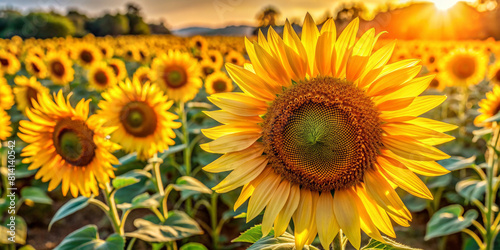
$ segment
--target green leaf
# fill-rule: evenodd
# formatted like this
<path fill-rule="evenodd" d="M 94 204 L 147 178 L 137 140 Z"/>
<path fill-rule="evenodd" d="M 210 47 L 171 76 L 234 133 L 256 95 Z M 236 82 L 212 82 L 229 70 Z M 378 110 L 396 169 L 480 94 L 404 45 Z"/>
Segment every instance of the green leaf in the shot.
<path fill-rule="evenodd" d="M 188 243 L 184 245 L 179 249 L 182 250 L 208 250 L 205 246 L 199 243 Z"/>
<path fill-rule="evenodd" d="M 164 160 L 168 155 L 176 153 L 181 151 L 185 149 L 186 147 L 185 143 L 180 145 L 176 145 L 171 147 L 169 147 L 169 149 L 162 152 L 158 157 Z"/>
<path fill-rule="evenodd" d="M 456 189 L 458 193 L 468 201 L 478 200 L 482 200 L 484 194 L 486 189 L 487 182 L 484 180 L 479 180 L 468 178 L 470 179 L 465 179 L 458 182 L 456 186 Z"/>
<path fill-rule="evenodd" d="M 476 159 L 476 155 L 469 158 L 460 157 L 458 156 L 452 156 L 450 158 L 438 161 L 438 163 L 448 170 L 453 171 L 463 169 L 473 165 Z"/>
<path fill-rule="evenodd" d="M 284 234 L 280 236 L 275 238 L 274 236 L 267 236 L 260 239 L 248 248 L 246 249 L 249 250 L 290 250 L 295 249 L 295 240 L 294 236 L 286 232 Z M 318 249 L 312 246 L 304 246 L 303 250 L 316 249 Z"/>
<path fill-rule="evenodd" d="M 18 249 L 21 250 L 35 250 L 37 249 L 30 245 L 24 245 L 26 246 L 22 246 L 22 247 Z"/>
<path fill-rule="evenodd" d="M 231 241 L 234 242 L 241 242 L 254 243 L 258 241 L 258 240 L 262 238 L 262 232 L 261 225 L 257 225 L 247 230 L 238 237 Z M 274 230 L 271 230 L 270 235 L 274 235 Z"/>
<path fill-rule="evenodd" d="M 412 212 L 419 212 L 425 210 L 427 206 L 427 200 L 408 194 L 406 194 L 406 195 L 402 197 L 402 199 L 407 208 Z"/>
<path fill-rule="evenodd" d="M 14 242 L 19 244 L 24 245 L 26 242 L 27 230 L 27 225 L 23 218 L 20 216 L 16 215 L 14 219 L 15 226 L 14 233 L 14 239 L 13 237 Z M 0 244 L 13 244 L 12 240 L 11 242 L 8 237 L 12 237 L 13 236 L 10 229 L 11 229 L 9 224 L 12 222 L 10 219 L 11 216 L 9 215 L 4 222 L 0 227 Z"/>
<path fill-rule="evenodd" d="M 137 153 L 135 152 L 128 154 L 124 156 L 119 159 L 120 165 L 125 165 L 134 161 L 137 159 Z"/>
<path fill-rule="evenodd" d="M 35 187 L 25 187 L 21 189 L 21 197 L 25 200 L 30 200 L 36 203 L 52 205 L 52 199 L 47 195 L 45 191 L 39 188 Z"/>
<path fill-rule="evenodd" d="M 132 185 L 139 182 L 140 181 L 138 178 L 132 177 L 120 176 L 113 179 L 112 184 L 112 186 L 116 189 L 120 189 L 124 187 Z"/>
<path fill-rule="evenodd" d="M 476 219 L 479 213 L 475 210 L 469 210 L 462 216 L 464 210 L 462 206 L 457 204 L 455 204 L 442 208 L 435 213 L 430 220 L 427 225 L 427 231 L 425 236 L 425 240 L 428 240 L 437 237 L 453 234 L 459 232 L 464 229 L 472 225 L 472 221 Z"/>
<path fill-rule="evenodd" d="M 164 223 L 157 224 L 147 220 L 139 218 L 134 221 L 134 225 L 138 228 L 136 231 L 130 233 L 126 233 L 126 237 L 135 237 L 148 242 L 168 242 L 185 238 L 195 235 L 203 234 L 203 232 L 195 220 L 194 220 L 182 211 L 170 211 L 167 218 Z"/>
<path fill-rule="evenodd" d="M 427 187 L 430 189 L 432 189 L 442 187 L 446 187 L 451 183 L 452 179 L 452 175 L 449 173 L 441 176 L 429 177 L 427 182 L 426 183 Z"/>
<path fill-rule="evenodd" d="M 193 195 L 201 193 L 211 194 L 212 190 L 205 186 L 203 183 L 196 179 L 192 177 L 188 176 L 182 176 L 176 180 L 176 184 L 173 184 L 172 187 L 177 191 L 181 191 L 181 197 L 183 200 Z"/>
<path fill-rule="evenodd" d="M 370 239 L 369 243 L 361 249 L 364 250 L 375 250 L 379 249 L 388 250 L 417 250 L 417 248 L 414 248 L 398 243 L 387 237 L 382 236 L 383 238 L 386 242 L 385 243 L 374 239 Z"/>
<path fill-rule="evenodd" d="M 71 250 L 75 249 L 82 250 L 107 250 L 124 249 L 125 245 L 124 238 L 115 233 L 111 235 L 105 240 L 100 239 L 95 225 L 88 225 L 73 232 L 66 237 L 54 250 Z"/>
<path fill-rule="evenodd" d="M 50 232 L 51 227 L 55 222 L 72 214 L 84 208 L 89 204 L 88 202 L 89 198 L 82 196 L 76 198 L 69 201 L 60 208 L 56 213 L 50 222 L 48 228 Z"/>
<path fill-rule="evenodd" d="M 147 192 L 137 196 L 132 199 L 132 203 L 122 203 L 117 205 L 118 208 L 125 211 L 140 208 L 148 208 L 159 207 L 159 203 L 155 198 L 150 196 Z"/>

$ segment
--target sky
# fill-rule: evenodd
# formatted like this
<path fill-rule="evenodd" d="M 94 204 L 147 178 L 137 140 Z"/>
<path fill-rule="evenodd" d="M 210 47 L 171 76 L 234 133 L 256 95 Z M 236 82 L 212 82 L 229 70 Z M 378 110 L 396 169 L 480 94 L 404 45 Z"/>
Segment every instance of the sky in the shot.
<path fill-rule="evenodd" d="M 313 17 L 318 18 L 322 17 L 327 10 L 331 13 L 341 2 L 348 2 L 351 0 L 276 0 L 272 1 L 268 0 L 18 0 L 14 1 L 10 0 L 0 0 L 0 9 L 8 6 L 25 11 L 36 9 L 41 9 L 48 10 L 52 9 L 65 14 L 68 7 L 76 7 L 89 16 L 97 16 L 107 11 L 111 13 L 118 11 L 123 12 L 127 3 L 132 2 L 137 4 L 142 7 L 142 10 L 148 22 L 159 22 L 162 18 L 170 29 L 179 29 L 192 26 L 214 27 L 222 27 L 233 24 L 242 24 L 255 25 L 255 18 L 257 13 L 265 7 L 271 4 L 279 10 L 282 18 L 303 18 L 306 11 L 310 12 Z M 365 0 L 364 3 L 370 8 L 388 2 L 396 3 L 401 2 L 407 2 L 407 0 Z"/>

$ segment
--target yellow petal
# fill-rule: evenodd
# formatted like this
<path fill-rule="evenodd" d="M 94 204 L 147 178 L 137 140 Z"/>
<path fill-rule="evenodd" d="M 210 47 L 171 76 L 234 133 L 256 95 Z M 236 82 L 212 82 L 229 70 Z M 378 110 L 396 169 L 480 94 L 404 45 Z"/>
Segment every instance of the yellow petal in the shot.
<path fill-rule="evenodd" d="M 446 100 L 446 96 L 420 96 L 415 98 L 413 102 L 408 106 L 399 110 L 393 111 L 381 111 L 380 118 L 384 119 L 388 118 L 389 119 L 396 117 L 413 116 L 418 116 L 436 107 Z"/>
<path fill-rule="evenodd" d="M 199 145 L 201 148 L 208 152 L 213 153 L 228 153 L 232 152 L 239 151 L 246 149 L 255 143 L 261 136 L 261 134 L 256 132 L 244 132 L 240 133 L 232 134 L 222 136 L 211 142 Z"/>
<path fill-rule="evenodd" d="M 364 70 L 367 63 L 368 63 L 370 55 L 373 49 L 374 42 L 375 36 L 375 29 L 371 27 L 371 29 L 364 33 L 359 39 L 356 43 L 353 48 L 352 54 L 347 63 L 346 79 L 349 81 L 354 82 L 360 77 Z"/>
<path fill-rule="evenodd" d="M 336 57 L 335 69 L 332 69 L 332 72 L 337 72 L 334 74 L 340 78 L 345 77 L 346 64 L 350 54 L 355 42 L 359 27 L 359 18 L 355 18 L 354 20 L 350 22 L 340 35 L 335 45 Z"/>
<path fill-rule="evenodd" d="M 428 161 L 437 160 L 441 160 L 449 158 L 449 156 L 443 152 L 432 146 L 422 143 L 407 136 L 401 135 L 388 135 L 382 137 L 382 141 L 385 147 L 387 148 L 397 155 L 406 159 L 413 160 Z"/>
<path fill-rule="evenodd" d="M 419 66 L 414 66 L 393 71 L 379 78 L 372 83 L 368 89 L 367 94 L 370 96 L 382 95 L 393 92 L 418 75 L 422 67 L 423 66 L 417 65 Z"/>
<path fill-rule="evenodd" d="M 359 198 L 357 194 L 351 198 L 356 202 L 356 204 L 360 218 L 360 227 L 368 236 L 381 242 L 385 242 L 380 233 L 367 211 L 367 209 Z"/>
<path fill-rule="evenodd" d="M 382 70 L 383 66 L 387 64 L 391 57 L 395 46 L 395 41 L 394 41 L 387 44 L 372 54 L 369 59 L 361 76 L 358 80 L 358 84 L 357 84 L 359 88 L 363 88 L 367 86 L 373 82 Z"/>
<path fill-rule="evenodd" d="M 352 197 L 356 196 L 356 193 L 349 188 L 344 190 L 336 190 L 333 197 L 334 201 L 334 212 L 338 223 L 340 227 L 343 231 L 351 243 L 356 249 L 360 248 L 361 241 L 360 224 L 360 219 L 358 210 L 355 201 Z"/>
<path fill-rule="evenodd" d="M 295 241 L 296 249 L 303 249 L 303 247 L 309 239 L 311 232 L 309 228 L 313 220 L 313 215 L 316 209 L 315 208 L 316 204 L 314 204 L 313 196 L 311 192 L 317 192 L 304 189 L 300 189 L 300 200 L 297 209 L 293 215 Z"/>
<path fill-rule="evenodd" d="M 283 180 L 275 191 L 272 192 L 272 197 L 265 211 L 262 222 L 262 233 L 264 236 L 268 235 L 272 227 L 273 223 L 281 210 L 285 205 L 287 200 L 290 193 L 290 182 L 286 180 Z"/>
<path fill-rule="evenodd" d="M 235 211 L 249 198 L 250 198 L 254 191 L 256 186 L 258 186 L 263 179 L 267 176 L 271 174 L 272 174 L 272 168 L 265 168 L 257 177 L 248 183 L 244 185 L 240 194 L 234 205 L 234 211 Z"/>
<path fill-rule="evenodd" d="M 376 204 L 376 202 L 371 199 L 367 194 L 364 186 L 365 185 L 361 184 L 357 186 L 356 191 L 367 212 L 374 223 L 382 232 L 391 237 L 395 238 L 396 236 L 392 224 L 388 215 L 386 211 Z"/>
<path fill-rule="evenodd" d="M 302 30 L 301 41 L 305 49 L 307 56 L 309 68 L 308 72 L 310 76 L 316 76 L 315 62 L 316 44 L 319 36 L 319 32 L 317 27 L 314 21 L 309 13 L 307 13 L 304 20 Z"/>
<path fill-rule="evenodd" d="M 232 170 L 239 166 L 244 165 L 248 167 L 255 167 L 261 161 L 256 159 L 263 154 L 263 148 L 256 143 L 250 147 L 244 150 L 236 152 L 233 152 L 225 154 L 216 160 L 202 168 L 207 172 L 216 173 L 223 172 Z"/>
<path fill-rule="evenodd" d="M 262 181 L 259 185 L 255 187 L 255 190 L 249 201 L 246 220 L 247 223 L 259 215 L 261 211 L 265 208 L 271 199 L 273 193 L 279 185 L 281 177 L 273 175 L 270 175 L 265 178 Z"/>
<path fill-rule="evenodd" d="M 278 86 L 273 86 L 269 84 L 257 75 L 239 66 L 231 64 L 226 64 L 226 69 L 228 73 L 234 82 L 246 93 L 258 99 L 265 101 L 270 101 L 275 98 L 274 93 L 275 95 Z"/>
<path fill-rule="evenodd" d="M 286 230 L 289 224 L 289 222 L 296 210 L 299 204 L 300 198 L 300 188 L 298 185 L 292 184 L 290 189 L 290 193 L 286 202 L 283 208 L 279 213 L 275 220 L 274 227 L 275 233 L 275 237 L 281 236 Z"/>
<path fill-rule="evenodd" d="M 245 116 L 256 116 L 264 114 L 267 110 L 267 104 L 264 102 L 248 95 L 241 93 L 231 92 L 233 93 L 224 93 L 214 94 L 207 98 L 217 106 L 227 111 L 236 115 Z"/>
<path fill-rule="evenodd" d="M 249 182 L 254 179 L 264 170 L 267 165 L 268 159 L 264 156 L 260 157 L 261 163 L 260 165 L 254 168 L 246 168 L 245 166 L 241 166 L 235 169 L 224 179 L 216 186 L 212 188 L 218 193 L 224 193 L 235 189 Z"/>
<path fill-rule="evenodd" d="M 330 245 L 338 233 L 340 228 L 337 221 L 334 211 L 333 204 L 334 206 L 333 198 L 330 192 L 322 192 L 319 198 L 317 207 L 316 212 L 316 222 L 320 241 L 324 249 L 328 249 Z"/>
<path fill-rule="evenodd" d="M 445 132 L 453 130 L 459 127 L 457 126 L 452 124 L 448 124 L 443 122 L 430 119 L 421 117 L 416 117 L 416 118 L 409 120 L 405 121 L 405 123 L 408 123 L 431 129 L 440 132 Z"/>
<path fill-rule="evenodd" d="M 230 124 L 249 123 L 256 124 L 264 122 L 262 118 L 258 116 L 240 116 L 229 112 L 224 110 L 217 110 L 215 111 L 203 111 L 206 115 L 219 122 L 225 124 Z"/>

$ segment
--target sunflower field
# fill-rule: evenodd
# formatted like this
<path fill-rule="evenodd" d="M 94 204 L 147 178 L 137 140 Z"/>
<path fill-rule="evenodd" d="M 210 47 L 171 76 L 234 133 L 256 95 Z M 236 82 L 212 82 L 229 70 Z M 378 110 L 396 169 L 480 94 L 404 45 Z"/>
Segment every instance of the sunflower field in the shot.
<path fill-rule="evenodd" d="M 497 199 L 500 160 L 500 43 L 492 39 L 455 41 L 405 40 L 385 39 L 384 32 L 361 28 L 357 17 L 340 29 L 331 18 L 320 25 L 307 13 L 300 33 L 286 20 L 282 34 L 271 28 L 252 37 L 206 36 L 180 37 L 169 35 L 92 36 L 39 39 L 14 37 L 0 40 L 0 175 L 0 249 L 156 249 L 189 250 L 220 249 L 399 249 L 500 249 L 500 213 Z"/>

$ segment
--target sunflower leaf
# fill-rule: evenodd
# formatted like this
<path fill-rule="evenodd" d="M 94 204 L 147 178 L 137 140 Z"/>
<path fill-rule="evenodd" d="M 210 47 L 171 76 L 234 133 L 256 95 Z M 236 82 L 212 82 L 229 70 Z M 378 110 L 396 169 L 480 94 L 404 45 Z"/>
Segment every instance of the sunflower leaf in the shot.
<path fill-rule="evenodd" d="M 21 191 L 21 196 L 26 202 L 26 200 L 30 200 L 36 203 L 44 204 L 48 204 L 48 205 L 52 204 L 52 200 L 46 193 L 46 192 L 39 188 L 35 187 L 24 187 Z"/>
<path fill-rule="evenodd" d="M 131 177 L 119 176 L 112 180 L 112 186 L 116 189 L 120 189 L 124 187 L 132 185 L 139 182 L 140 180 L 137 178 Z"/>
<path fill-rule="evenodd" d="M 73 232 L 66 237 L 55 249 L 56 250 L 84 249 L 96 249 L 100 250 L 115 249 L 124 249 L 125 245 L 124 238 L 116 234 L 112 234 L 105 240 L 100 239 L 95 225 L 88 225 Z"/>
<path fill-rule="evenodd" d="M 290 234 L 285 232 L 284 234 L 278 237 L 275 237 L 271 235 L 262 238 L 257 241 L 246 250 L 284 250 L 295 249 L 295 240 L 294 236 Z M 317 248 L 311 245 L 307 245 L 302 249 L 304 250 L 317 249 Z"/>
<path fill-rule="evenodd" d="M 458 182 L 456 186 L 456 190 L 462 197 L 466 199 L 466 201 L 481 200 L 485 192 L 487 183 L 486 180 L 479 180 L 468 178 L 470 179 L 465 179 Z"/>
<path fill-rule="evenodd" d="M 76 198 L 69 201 L 60 208 L 56 213 L 50 222 L 48 228 L 50 232 L 51 227 L 55 222 L 72 214 L 84 208 L 89 204 L 88 202 L 89 198 L 82 196 Z"/>
<path fill-rule="evenodd" d="M 374 239 L 370 239 L 369 243 L 360 250 L 375 250 L 379 249 L 388 250 L 417 250 L 417 248 L 414 248 L 398 243 L 387 237 L 382 236 L 386 242 L 385 243 Z"/>
<path fill-rule="evenodd" d="M 188 243 L 184 245 L 179 249 L 181 250 L 207 250 L 207 248 L 203 245 L 199 243 L 198 243 L 190 242 L 192 243 Z"/>
<path fill-rule="evenodd" d="M 188 176 L 182 176 L 176 180 L 176 184 L 172 184 L 172 187 L 177 191 L 181 191 L 181 197 L 183 200 L 186 199 L 191 196 L 200 193 L 212 194 L 212 190 L 205 186 L 203 183 L 196 179 L 192 177 Z"/>
<path fill-rule="evenodd" d="M 257 225 L 249 229 L 242 233 L 241 234 L 241 235 L 236 238 L 231 241 L 233 242 L 239 242 L 254 243 L 261 239 L 263 237 L 262 232 L 261 225 Z M 270 234 L 268 235 L 274 235 L 274 230 L 271 230 Z"/>
<path fill-rule="evenodd" d="M 472 225 L 472 221 L 478 217 L 478 212 L 475 210 L 469 210 L 462 216 L 464 209 L 461 205 L 455 204 L 442 208 L 435 213 L 430 220 L 427 225 L 427 231 L 424 239 L 427 240 L 437 237 L 453 234 L 459 232 L 468 227 Z"/>
<path fill-rule="evenodd" d="M 447 159 L 438 161 L 438 163 L 448 170 L 450 171 L 454 171 L 466 168 L 474 164 L 475 160 L 476 160 L 476 156 L 473 156 L 469 158 L 460 157 L 456 156 L 454 156 Z"/>

